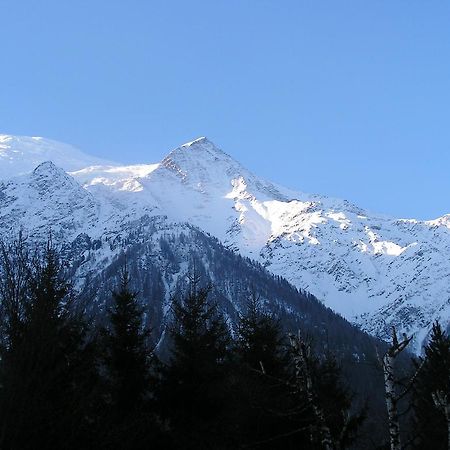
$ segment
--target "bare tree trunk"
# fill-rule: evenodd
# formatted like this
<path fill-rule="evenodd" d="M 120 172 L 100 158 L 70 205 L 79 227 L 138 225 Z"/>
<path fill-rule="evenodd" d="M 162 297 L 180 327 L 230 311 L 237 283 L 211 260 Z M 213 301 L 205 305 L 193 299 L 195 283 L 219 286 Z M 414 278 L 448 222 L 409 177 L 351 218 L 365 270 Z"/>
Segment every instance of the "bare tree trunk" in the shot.
<path fill-rule="evenodd" d="M 391 450 L 401 450 L 400 427 L 398 409 L 398 403 L 401 398 L 407 394 L 417 376 L 419 368 L 410 381 L 410 385 L 399 394 L 396 389 L 397 383 L 394 373 L 394 364 L 396 359 L 412 340 L 412 336 L 408 338 L 404 333 L 403 340 L 399 342 L 395 328 L 393 326 L 392 331 L 392 344 L 388 350 L 380 361 L 383 368 L 385 391 L 385 395 L 388 417 L 390 444 Z"/>
<path fill-rule="evenodd" d="M 448 435 L 447 440 L 448 449 L 450 450 L 450 403 L 449 394 L 442 391 L 439 391 L 432 394 L 434 404 L 437 408 L 442 410 L 446 418 Z"/>
<path fill-rule="evenodd" d="M 326 422 L 324 413 L 322 409 L 319 405 L 315 394 L 310 369 L 309 359 L 310 353 L 310 347 L 302 340 L 299 332 L 298 336 L 290 335 L 290 339 L 291 345 L 294 351 L 294 360 L 296 371 L 296 378 L 300 379 L 303 374 L 306 381 L 306 392 L 308 401 L 312 408 L 315 416 L 319 425 L 319 429 L 321 438 L 321 442 L 325 450 L 334 450 L 333 442 L 330 429 Z"/>
<path fill-rule="evenodd" d="M 384 377 L 385 395 L 388 417 L 390 442 L 391 450 L 401 450 L 399 417 L 398 416 L 397 398 L 395 386 L 395 380 L 393 371 L 394 357 L 390 356 L 388 351 L 383 358 L 383 367 Z"/>
<path fill-rule="evenodd" d="M 448 402 L 445 407 L 445 414 L 447 423 L 448 437 L 448 449 L 450 450 L 450 405 Z"/>
<path fill-rule="evenodd" d="M 447 403 L 445 411 L 446 418 L 447 422 L 448 438 L 448 449 L 450 450 L 450 404 Z"/>

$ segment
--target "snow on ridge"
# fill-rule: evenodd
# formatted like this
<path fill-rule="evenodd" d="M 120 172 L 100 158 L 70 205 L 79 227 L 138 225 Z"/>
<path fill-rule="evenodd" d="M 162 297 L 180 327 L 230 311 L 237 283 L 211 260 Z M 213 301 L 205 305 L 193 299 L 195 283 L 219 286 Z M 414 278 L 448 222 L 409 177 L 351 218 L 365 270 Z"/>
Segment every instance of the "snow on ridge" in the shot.
<path fill-rule="evenodd" d="M 446 214 L 436 219 L 424 222 L 433 227 L 439 226 L 443 226 L 450 229 L 450 214 Z"/>
<path fill-rule="evenodd" d="M 200 144 L 208 142 L 208 139 L 204 136 L 203 136 L 181 145 L 181 147 L 190 147 L 195 144 Z"/>
<path fill-rule="evenodd" d="M 30 172 L 43 162 L 47 161 L 51 161 L 57 166 L 62 168 L 67 171 L 80 169 L 87 166 L 94 165 L 116 164 L 109 161 L 88 155 L 73 146 L 53 140 L 40 137 L 17 136 L 2 134 L 0 136 L 0 179 L 7 179 Z"/>
<path fill-rule="evenodd" d="M 121 180 L 129 178 L 140 178 L 145 177 L 158 168 L 160 164 L 137 164 L 133 165 L 116 165 L 94 166 L 89 166 L 79 170 L 70 172 L 71 175 L 81 180 L 87 180 L 91 178 L 103 175 L 111 180 Z"/>
<path fill-rule="evenodd" d="M 229 163 L 240 165 L 233 158 L 218 147 L 211 141 L 205 137 L 201 137 L 189 142 L 181 145 L 170 151 L 168 155 L 163 159 L 162 163 L 169 160 L 174 161 L 180 160 L 185 163 L 190 160 L 194 160 L 198 163 L 202 161 L 206 162 L 212 159 L 216 162 L 219 160 L 225 160 Z"/>

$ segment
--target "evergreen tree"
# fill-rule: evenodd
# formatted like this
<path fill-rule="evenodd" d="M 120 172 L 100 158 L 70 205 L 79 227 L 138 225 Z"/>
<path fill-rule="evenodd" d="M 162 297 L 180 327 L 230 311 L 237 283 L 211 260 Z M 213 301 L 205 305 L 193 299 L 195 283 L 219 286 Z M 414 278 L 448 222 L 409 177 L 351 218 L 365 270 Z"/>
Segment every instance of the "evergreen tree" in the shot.
<path fill-rule="evenodd" d="M 247 365 L 249 369 L 254 370 L 261 371 L 274 377 L 281 377 L 285 375 L 287 361 L 286 344 L 283 338 L 280 323 L 270 314 L 264 311 L 257 296 L 253 294 L 248 301 L 246 313 L 239 316 L 239 320 L 237 325 L 236 352 L 240 363 Z"/>
<path fill-rule="evenodd" d="M 414 448 L 443 450 L 450 448 L 449 435 L 450 389 L 450 338 L 442 329 L 437 321 L 433 326 L 429 343 L 425 348 L 425 356 L 422 367 L 419 373 L 413 394 L 415 419 L 414 429 L 417 435 L 414 444 Z"/>
<path fill-rule="evenodd" d="M 253 294 L 249 299 L 245 313 L 239 316 L 236 333 L 235 348 L 236 358 L 235 371 L 234 400 L 235 418 L 239 425 L 239 440 L 245 445 L 260 449 L 288 448 L 289 442 L 293 439 L 287 435 L 292 429 L 292 419 L 295 414 L 289 388 L 289 363 L 284 340 L 279 322 L 271 315 L 264 311 L 257 296 Z"/>
<path fill-rule="evenodd" d="M 109 314 L 109 327 L 105 333 L 106 355 L 106 368 L 111 384 L 111 403 L 121 413 L 127 413 L 141 406 L 145 400 L 148 393 L 151 369 L 150 364 L 152 351 L 148 343 L 150 332 L 144 327 L 143 308 L 138 304 L 136 292 L 132 292 L 129 288 L 130 279 L 127 271 L 125 269 L 121 275 L 119 288 L 112 293 L 113 299 L 113 305 Z"/>
<path fill-rule="evenodd" d="M 182 301 L 173 301 L 173 323 L 170 328 L 171 348 L 171 358 L 163 373 L 163 381 L 159 397 L 161 407 L 165 416 L 169 421 L 176 445 L 184 449 L 226 448 L 230 438 L 227 419 L 229 400 L 227 387 L 229 382 L 229 354 L 230 338 L 227 326 L 216 305 L 209 303 L 208 298 L 211 288 L 198 288 L 198 279 L 192 279 L 189 293 Z"/>
<path fill-rule="evenodd" d="M 10 335 L 16 338 L 10 341 L 2 355 L 2 363 L 0 401 L 0 447 L 4 449 L 52 448 L 76 448 L 75 443 L 71 438 L 76 434 L 79 446 L 82 441 L 88 415 L 85 408 L 86 404 L 79 398 L 80 390 L 85 388 L 79 376 L 82 372 L 79 362 L 86 361 L 82 356 L 85 346 L 84 336 L 85 332 L 83 321 L 73 316 L 70 310 L 71 301 L 73 297 L 70 285 L 64 278 L 58 255 L 49 242 L 43 257 L 28 263 L 29 275 L 26 289 L 16 298 L 22 312 L 19 323 L 10 322 Z M 20 333 L 11 328 L 18 325 Z"/>
<path fill-rule="evenodd" d="M 155 418 L 151 406 L 151 391 L 153 387 L 152 365 L 156 361 L 149 343 L 150 330 L 146 329 L 144 325 L 144 309 L 138 304 L 137 293 L 130 290 L 130 279 L 127 269 L 123 269 L 121 274 L 119 288 L 112 292 L 113 303 L 108 316 L 109 327 L 103 332 L 102 359 L 103 363 L 101 369 L 105 377 L 106 397 L 106 423 L 103 428 L 108 432 L 100 437 L 100 445 L 107 448 L 133 449 L 148 448 L 150 442 L 154 441 L 156 431 Z"/>

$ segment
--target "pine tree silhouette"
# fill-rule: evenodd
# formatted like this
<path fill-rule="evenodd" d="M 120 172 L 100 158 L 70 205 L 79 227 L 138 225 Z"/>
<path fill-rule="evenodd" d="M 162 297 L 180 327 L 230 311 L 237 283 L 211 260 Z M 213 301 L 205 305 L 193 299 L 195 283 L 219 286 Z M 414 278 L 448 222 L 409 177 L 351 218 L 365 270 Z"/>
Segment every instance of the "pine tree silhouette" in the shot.
<path fill-rule="evenodd" d="M 425 349 L 425 358 L 414 389 L 413 395 L 415 419 L 413 428 L 416 434 L 414 448 L 421 449 L 428 449 L 447 450 L 450 444 L 448 416 L 450 409 L 450 338 L 442 329 L 437 321 L 433 326 L 429 342 Z"/>
<path fill-rule="evenodd" d="M 264 311 L 257 296 L 253 293 L 249 299 L 246 312 L 240 315 L 237 328 L 236 350 L 240 363 L 248 365 L 249 368 L 260 371 L 275 377 L 281 377 L 285 375 L 287 361 L 286 348 L 286 343 L 283 337 L 280 323 L 270 314 Z"/>
<path fill-rule="evenodd" d="M 279 322 L 271 315 L 264 310 L 257 296 L 252 294 L 248 301 L 246 311 L 239 316 L 236 332 L 235 346 L 236 360 L 235 371 L 236 375 L 235 394 L 235 416 L 239 425 L 240 441 L 251 448 L 266 449 L 288 449 L 291 442 L 295 442 L 294 447 L 299 445 L 300 438 L 298 434 L 294 438 L 287 435 L 294 429 L 295 403 L 291 397 L 291 390 L 289 385 L 290 373 L 289 361 L 285 342 Z"/>
<path fill-rule="evenodd" d="M 103 331 L 102 356 L 102 371 L 105 377 L 106 393 L 106 422 L 103 427 L 106 432 L 101 438 L 101 444 L 107 448 L 118 449 L 134 449 L 147 448 L 152 442 L 154 446 L 157 433 L 157 426 L 151 398 L 155 380 L 152 369 L 157 360 L 149 343 L 150 331 L 144 325 L 144 310 L 140 305 L 137 298 L 137 293 L 130 290 L 130 277 L 128 271 L 125 267 L 121 272 L 119 287 L 112 292 L 113 303 L 108 315 L 109 327 Z"/>
<path fill-rule="evenodd" d="M 164 372 L 163 384 L 159 396 L 160 404 L 166 418 L 168 418 L 175 442 L 183 449 L 198 448 L 226 448 L 225 443 L 230 437 L 227 431 L 227 422 L 223 419 L 227 416 L 228 396 L 227 391 L 229 372 L 228 352 L 230 344 L 230 338 L 227 326 L 215 305 L 208 301 L 210 287 L 198 288 L 199 279 L 192 277 L 189 292 L 185 298 L 173 302 L 173 322 L 170 328 L 171 350 L 171 358 Z"/>
<path fill-rule="evenodd" d="M 27 295 L 16 298 L 24 312 L 20 322 L 20 333 L 14 333 L 16 338 L 2 355 L 1 387 L 0 396 L 0 445 L 1 449 L 56 448 L 70 448 L 74 444 L 70 437 L 78 433 L 79 444 L 87 415 L 79 396 L 81 383 L 78 377 L 84 346 L 84 335 L 85 331 L 83 321 L 73 316 L 69 310 L 73 296 L 70 284 L 64 278 L 57 252 L 49 241 L 43 256 L 29 263 L 30 276 L 28 282 Z"/>
<path fill-rule="evenodd" d="M 149 345 L 150 330 L 144 328 L 143 311 L 137 300 L 137 293 L 129 289 L 130 280 L 128 272 L 125 268 L 121 274 L 119 289 L 112 292 L 113 304 L 109 314 L 110 325 L 106 332 L 106 343 L 107 347 L 106 364 L 111 384 L 111 400 L 113 407 L 122 413 L 127 413 L 141 406 L 148 392 L 150 380 L 152 350 Z"/>

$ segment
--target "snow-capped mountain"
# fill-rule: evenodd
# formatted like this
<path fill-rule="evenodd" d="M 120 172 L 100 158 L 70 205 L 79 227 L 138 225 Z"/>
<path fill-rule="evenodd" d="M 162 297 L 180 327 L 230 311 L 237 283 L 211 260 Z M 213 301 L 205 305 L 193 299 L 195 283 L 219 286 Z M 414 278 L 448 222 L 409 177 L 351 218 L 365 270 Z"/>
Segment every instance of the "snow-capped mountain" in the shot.
<path fill-rule="evenodd" d="M 74 241 L 82 232 L 99 241 L 121 234 L 128 224 L 145 216 L 166 216 L 175 223 L 187 222 L 218 238 L 228 248 L 261 263 L 274 274 L 281 275 L 297 287 L 309 291 L 333 309 L 376 336 L 386 338 L 391 326 L 416 335 L 416 351 L 424 339 L 432 321 L 437 319 L 448 326 L 450 315 L 450 218 L 446 216 L 432 221 L 397 219 L 370 213 L 346 201 L 293 191 L 258 178 L 204 137 L 172 150 L 159 164 L 146 164 L 127 166 L 96 160 L 64 145 L 38 138 L 1 137 L 0 143 L 0 201 L 0 233 L 10 233 L 22 225 L 34 237 L 44 236 L 50 228 L 61 240 Z M 45 159 L 54 162 L 40 165 Z"/>

